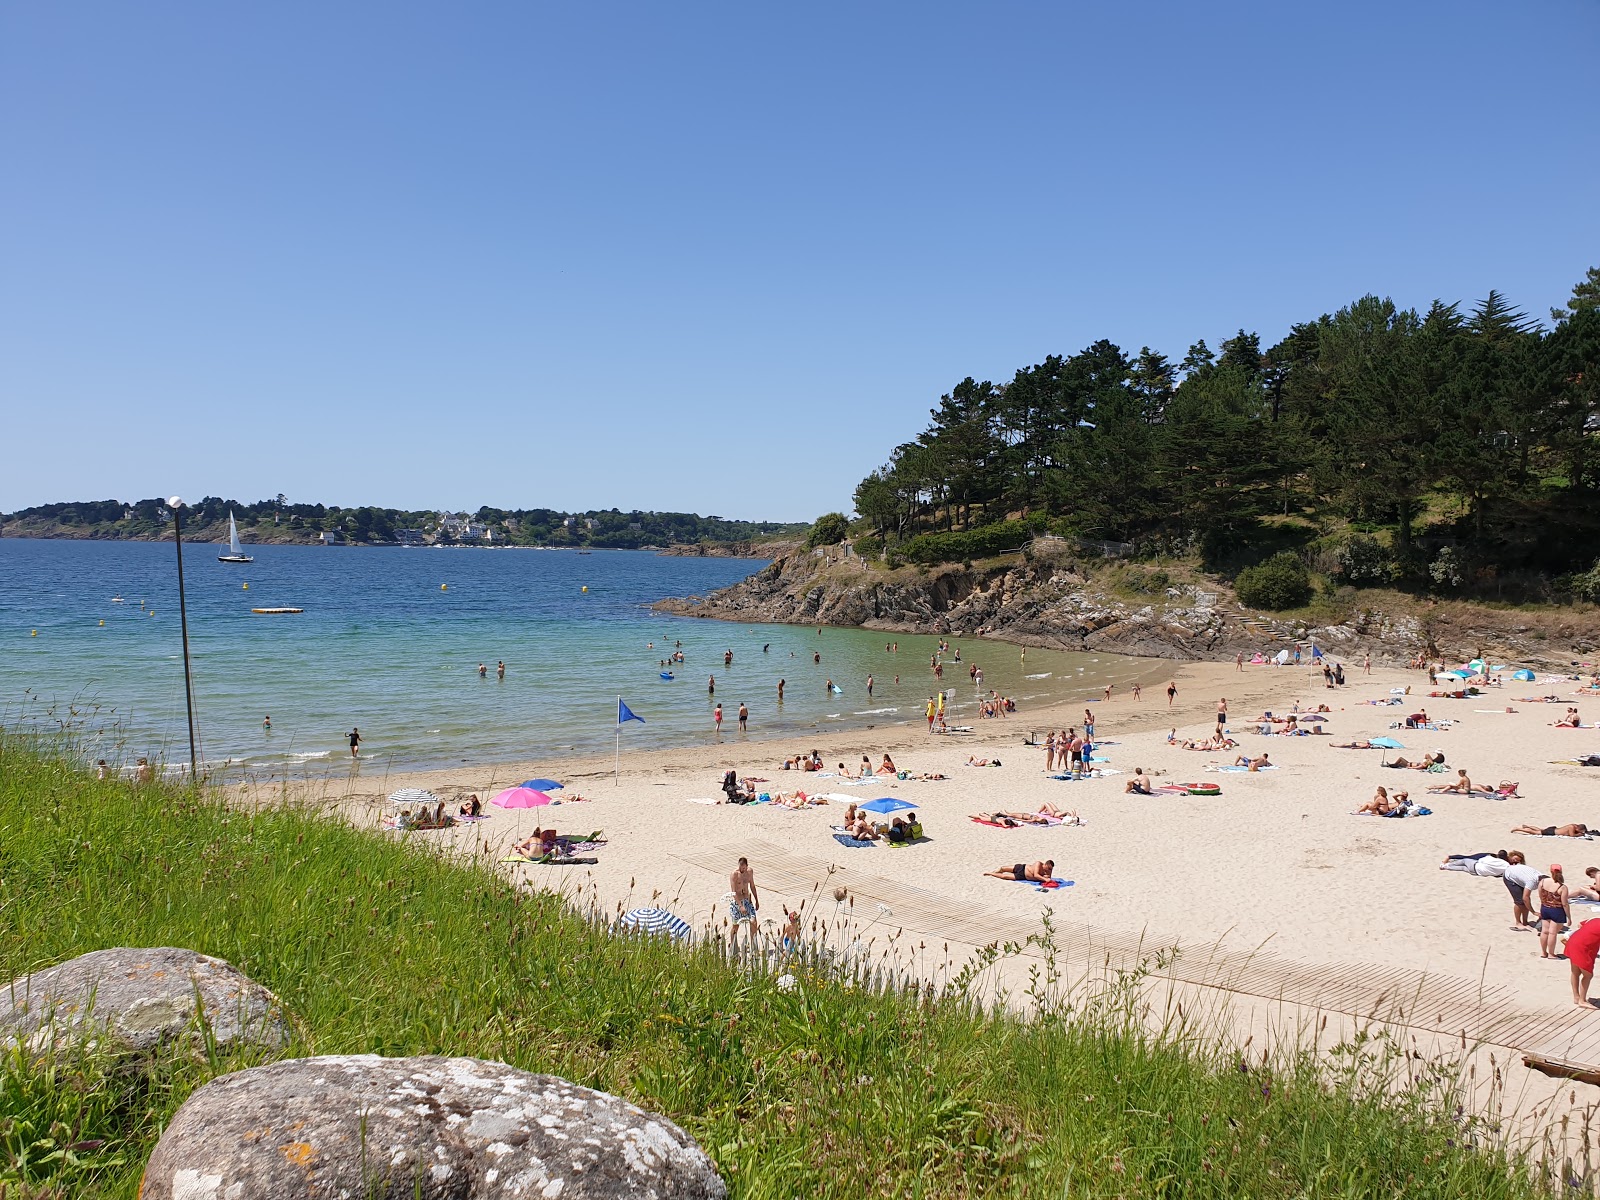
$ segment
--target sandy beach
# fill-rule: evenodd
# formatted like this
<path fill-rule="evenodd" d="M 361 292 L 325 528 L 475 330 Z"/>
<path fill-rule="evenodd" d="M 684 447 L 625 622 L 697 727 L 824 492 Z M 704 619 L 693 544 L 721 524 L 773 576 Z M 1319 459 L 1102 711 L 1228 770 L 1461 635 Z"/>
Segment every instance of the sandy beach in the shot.
<path fill-rule="evenodd" d="M 1564 705 L 1515 703 L 1516 696 L 1575 693 L 1578 685 L 1508 683 L 1485 699 L 1430 699 L 1423 672 L 1353 668 L 1345 688 L 1328 691 L 1310 668 L 1201 663 L 1175 669 L 1178 697 L 1169 711 L 1164 689 L 980 722 L 971 734 L 930 735 L 907 727 L 777 742 L 729 732 L 677 750 L 623 753 L 619 782 L 607 757 L 384 776 L 367 764 L 343 778 L 240 785 L 239 799 L 336 806 L 358 823 L 379 824 L 383 796 L 402 787 L 430 787 L 450 800 L 472 791 L 484 797 L 535 774 L 565 781 L 561 805 L 512 811 L 489 808 L 490 820 L 406 837 L 497 856 L 542 825 L 569 834 L 606 831 L 593 867 L 511 866 L 530 887 L 592 889 L 606 905 L 660 901 L 697 926 L 722 919 L 733 855 L 719 872 L 681 858 L 755 840 L 936 893 L 983 911 L 1033 919 L 1047 905 L 1065 922 L 1242 952 L 1262 948 L 1303 963 L 1396 965 L 1507 986 L 1529 1008 L 1570 1006 L 1567 964 L 1540 960 L 1534 933 L 1513 931 L 1509 898 L 1502 882 L 1438 869 L 1446 853 L 1520 848 L 1539 869 L 1562 862 L 1574 887 L 1600 854 L 1581 841 L 1510 834 L 1512 825 L 1595 821 L 1587 768 L 1556 764 L 1600 747 L 1593 731 L 1552 728 Z M 912 847 L 847 848 L 833 838 L 843 805 L 790 810 L 769 805 L 710 804 L 725 770 L 766 779 L 766 790 L 900 798 L 915 805 L 931 840 Z M 1100 752 L 1118 774 L 1064 783 L 1044 773 L 1044 749 L 1023 744 L 1030 734 L 1081 723 L 1085 706 L 1094 709 Z M 884 780 L 848 785 L 841 778 L 781 770 L 784 757 L 816 747 L 829 765 L 890 753 L 901 770 L 945 774 L 945 781 Z M 1233 757 L 1167 745 L 1167 732 L 1201 738 L 1211 730 L 1219 696 L 1227 696 L 1232 734 L 1252 756 L 1267 751 L 1277 769 L 1257 773 L 1207 771 Z M 1380 767 L 1395 752 L 1335 749 L 1332 743 L 1381 736 L 1397 737 L 1411 758 L 1440 749 L 1452 769 L 1446 777 Z M 1327 736 L 1260 736 L 1248 719 L 1267 709 L 1282 714 L 1297 702 L 1302 710 L 1328 704 Z M 974 823 L 971 814 L 998 809 L 1030 812 L 1045 802 L 1079 813 L 1083 826 L 1003 829 Z M 1409 788 L 1434 814 L 1401 820 L 1350 815 L 1379 786 Z M 983 876 L 998 865 L 1051 858 L 1072 886 L 1048 892 Z M 1166 783 L 1200 780 L 1220 784 L 1220 796 L 1128 795 L 1123 786 L 1136 766 Z M 1426 795 L 1427 786 L 1453 779 L 1456 766 L 1481 783 L 1519 782 L 1521 799 Z M 1451 726 L 1437 730 L 1392 729 L 1408 712 L 1422 708 Z M 780 895 L 763 896 L 762 919 L 781 919 Z M 1406 686 L 1413 690 L 1403 706 L 1369 706 Z M 966 767 L 972 756 L 1000 759 L 999 767 Z M 1600 913 L 1579 905 L 1574 918 Z"/>

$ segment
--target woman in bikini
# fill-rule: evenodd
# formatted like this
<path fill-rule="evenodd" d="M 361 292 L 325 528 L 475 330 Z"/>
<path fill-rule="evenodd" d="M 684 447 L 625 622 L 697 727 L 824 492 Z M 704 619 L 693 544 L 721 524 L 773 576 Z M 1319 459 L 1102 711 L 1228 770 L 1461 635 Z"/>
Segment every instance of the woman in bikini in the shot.
<path fill-rule="evenodd" d="M 1394 810 L 1394 805 L 1388 795 L 1386 787 L 1378 786 L 1374 797 L 1354 811 L 1356 815 L 1372 815 L 1385 816 Z"/>
<path fill-rule="evenodd" d="M 1558 864 L 1552 864 L 1549 875 L 1541 879 L 1538 888 L 1539 914 L 1540 919 L 1539 938 L 1542 958 L 1556 958 L 1557 940 L 1561 932 L 1571 923 L 1569 891 L 1564 882 L 1562 867 Z"/>

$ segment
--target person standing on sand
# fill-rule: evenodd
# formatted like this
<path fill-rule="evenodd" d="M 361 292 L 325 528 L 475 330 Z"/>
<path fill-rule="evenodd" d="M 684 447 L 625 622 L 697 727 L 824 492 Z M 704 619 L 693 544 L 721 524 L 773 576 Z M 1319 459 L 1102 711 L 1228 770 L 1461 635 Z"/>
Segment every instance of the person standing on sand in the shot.
<path fill-rule="evenodd" d="M 1177 691 L 1175 681 L 1170 681 L 1166 691 L 1169 709 L 1172 707 Z"/>
<path fill-rule="evenodd" d="M 741 733 L 747 732 L 747 725 L 749 714 L 748 706 L 741 702 L 738 711 L 738 728 Z"/>
<path fill-rule="evenodd" d="M 1217 710 L 1217 733 L 1219 737 L 1224 733 L 1227 720 L 1227 702 L 1225 697 L 1219 698 Z"/>
<path fill-rule="evenodd" d="M 1371 675 L 1371 660 L 1370 653 L 1368 653 L 1364 657 L 1363 664 L 1364 674 Z"/>
<path fill-rule="evenodd" d="M 359 758 L 359 746 L 362 739 L 358 727 L 353 727 L 348 737 L 351 758 Z"/>
<path fill-rule="evenodd" d="M 1137 703 L 1140 699 L 1142 689 L 1142 685 L 1136 682 L 1132 686 L 1132 694 L 1133 698 Z"/>
<path fill-rule="evenodd" d="M 1241 651 L 1236 654 L 1236 670 L 1242 672 L 1244 660 L 1244 657 Z"/>
<path fill-rule="evenodd" d="M 721 703 L 717 703 L 714 708 L 713 716 L 715 731 L 719 739 L 723 718 L 723 711 Z"/>
<path fill-rule="evenodd" d="M 1104 701 L 1108 702 L 1112 699 L 1113 685 L 1108 683 L 1104 689 Z"/>
<path fill-rule="evenodd" d="M 1053 729 L 1048 732 L 1045 740 L 1046 760 L 1046 773 L 1054 772 L 1056 749 L 1056 735 Z"/>
<path fill-rule="evenodd" d="M 753 872 L 746 857 L 741 856 L 738 860 L 738 866 L 731 876 L 732 897 L 729 902 L 730 913 L 732 920 L 732 943 L 736 948 L 739 924 L 747 924 L 750 944 L 753 949 L 756 943 L 759 896 Z"/>
<path fill-rule="evenodd" d="M 1592 919 L 1584 922 L 1568 936 L 1564 948 L 1570 967 L 1573 999 L 1576 1007 L 1592 1008 L 1588 993 L 1595 969 L 1596 955 L 1600 947 L 1600 919 Z"/>
<path fill-rule="evenodd" d="M 1557 939 L 1561 931 L 1568 927 L 1571 922 L 1569 890 L 1564 880 L 1561 864 L 1551 864 L 1549 876 L 1541 880 L 1537 889 L 1540 922 L 1539 937 L 1542 958 L 1556 958 Z"/>
<path fill-rule="evenodd" d="M 1522 931 L 1529 928 L 1531 894 L 1537 891 L 1542 875 L 1538 870 L 1528 865 L 1522 851 L 1511 851 L 1507 856 L 1508 866 L 1502 877 L 1505 885 L 1512 898 L 1514 907 L 1514 921 L 1513 930 Z"/>

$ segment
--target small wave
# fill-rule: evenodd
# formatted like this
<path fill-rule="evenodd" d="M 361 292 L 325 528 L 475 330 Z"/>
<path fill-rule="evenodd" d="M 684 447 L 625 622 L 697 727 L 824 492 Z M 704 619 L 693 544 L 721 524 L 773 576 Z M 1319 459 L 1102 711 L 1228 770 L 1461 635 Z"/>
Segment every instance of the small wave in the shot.
<path fill-rule="evenodd" d="M 1051 677 L 1052 672 L 1047 672 L 1043 673 L 1026 675 L 1025 678 L 1032 680 L 1043 679 Z"/>
<path fill-rule="evenodd" d="M 288 757 L 294 760 L 303 760 L 320 759 L 330 757 L 331 751 L 325 750 L 318 752 L 299 752 L 291 753 Z"/>
<path fill-rule="evenodd" d="M 877 715 L 890 713 L 894 713 L 899 711 L 897 707 L 888 707 L 876 709 L 856 711 L 853 715 Z"/>

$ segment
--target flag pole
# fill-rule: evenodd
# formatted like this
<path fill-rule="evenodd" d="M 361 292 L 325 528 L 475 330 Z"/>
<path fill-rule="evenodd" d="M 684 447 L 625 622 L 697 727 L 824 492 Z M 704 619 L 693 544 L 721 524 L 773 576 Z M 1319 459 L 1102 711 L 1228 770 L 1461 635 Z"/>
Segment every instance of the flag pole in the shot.
<path fill-rule="evenodd" d="M 620 786 L 620 739 L 621 721 L 620 717 L 622 701 L 622 697 L 618 695 L 618 721 L 616 731 L 616 742 L 614 776 L 614 786 Z"/>

